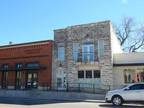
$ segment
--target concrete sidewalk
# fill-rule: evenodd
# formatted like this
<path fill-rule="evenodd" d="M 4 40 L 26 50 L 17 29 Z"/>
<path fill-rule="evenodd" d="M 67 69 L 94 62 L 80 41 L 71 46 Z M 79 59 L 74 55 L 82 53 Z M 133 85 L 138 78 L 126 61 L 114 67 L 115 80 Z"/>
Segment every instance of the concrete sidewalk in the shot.
<path fill-rule="evenodd" d="M 33 99 L 31 98 L 38 99 L 43 99 L 58 100 L 68 100 L 73 101 L 71 100 L 84 101 L 89 101 L 100 100 L 104 100 L 104 98 L 105 94 L 93 94 L 89 93 L 73 92 L 65 92 L 49 91 L 45 91 L 31 90 L 27 91 L 29 90 L 24 91 L 14 90 L 0 90 L 0 97 L 10 97 L 25 98 L 29 98 Z"/>

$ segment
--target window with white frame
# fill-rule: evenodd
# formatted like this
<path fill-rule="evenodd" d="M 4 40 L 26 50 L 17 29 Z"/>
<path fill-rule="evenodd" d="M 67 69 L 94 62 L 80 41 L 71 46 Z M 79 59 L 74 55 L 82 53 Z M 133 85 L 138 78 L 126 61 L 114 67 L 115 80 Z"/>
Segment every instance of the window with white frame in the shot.
<path fill-rule="evenodd" d="M 82 47 L 82 62 L 86 63 L 89 62 L 94 62 L 94 44 L 84 44 Z"/>
<path fill-rule="evenodd" d="M 79 43 L 73 43 L 73 58 L 75 62 L 78 62 L 78 59 L 80 55 L 80 50 L 79 52 L 80 48 Z"/>
<path fill-rule="evenodd" d="M 99 59 L 103 59 L 104 57 L 104 40 L 100 39 L 102 40 L 98 40 L 98 57 Z"/>
<path fill-rule="evenodd" d="M 79 70 L 78 73 L 78 78 L 81 79 L 82 78 L 84 79 L 87 78 L 85 79 L 89 78 L 87 79 L 92 78 L 97 79 L 101 77 L 100 72 L 100 70 Z"/>
<path fill-rule="evenodd" d="M 64 46 L 58 46 L 58 60 L 62 62 L 64 62 L 65 58 L 65 50 Z"/>

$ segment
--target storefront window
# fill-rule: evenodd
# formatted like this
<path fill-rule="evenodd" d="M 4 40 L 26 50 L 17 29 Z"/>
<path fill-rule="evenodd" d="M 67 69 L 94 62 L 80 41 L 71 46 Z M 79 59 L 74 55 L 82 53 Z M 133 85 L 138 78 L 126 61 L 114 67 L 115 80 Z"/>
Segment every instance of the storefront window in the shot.
<path fill-rule="evenodd" d="M 16 82 L 15 87 L 16 89 L 20 89 L 22 85 L 22 71 L 21 70 L 23 66 L 22 64 L 16 64 Z"/>
<path fill-rule="evenodd" d="M 125 69 L 124 72 L 124 82 L 127 83 L 131 83 L 140 82 L 144 82 L 144 71 L 138 71 L 137 69 L 137 71 L 134 69 Z"/>
<path fill-rule="evenodd" d="M 8 68 L 9 68 L 7 64 L 4 64 L 2 67 L 3 70 L 2 75 L 2 88 L 7 88 L 8 84 Z"/>

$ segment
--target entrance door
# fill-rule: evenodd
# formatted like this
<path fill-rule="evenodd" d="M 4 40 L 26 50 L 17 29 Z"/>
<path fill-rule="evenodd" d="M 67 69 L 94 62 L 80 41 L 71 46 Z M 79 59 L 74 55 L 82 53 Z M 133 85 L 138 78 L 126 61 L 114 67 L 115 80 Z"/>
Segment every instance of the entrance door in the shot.
<path fill-rule="evenodd" d="M 36 88 L 37 88 L 37 73 L 28 73 L 27 76 L 27 88 L 31 89 Z"/>
<path fill-rule="evenodd" d="M 63 70 L 60 70 L 57 75 L 57 89 L 60 90 L 66 90 L 66 80 L 65 82 L 66 78 L 65 80 L 65 74 Z"/>
<path fill-rule="evenodd" d="M 17 89 L 21 89 L 22 84 L 20 83 L 22 83 L 21 78 L 22 74 L 21 76 L 22 72 L 21 71 L 17 71 L 16 74 L 16 83 L 15 88 Z"/>
<path fill-rule="evenodd" d="M 7 88 L 8 84 L 8 80 L 7 82 L 8 78 L 8 72 L 2 72 L 2 87 L 3 89 Z"/>

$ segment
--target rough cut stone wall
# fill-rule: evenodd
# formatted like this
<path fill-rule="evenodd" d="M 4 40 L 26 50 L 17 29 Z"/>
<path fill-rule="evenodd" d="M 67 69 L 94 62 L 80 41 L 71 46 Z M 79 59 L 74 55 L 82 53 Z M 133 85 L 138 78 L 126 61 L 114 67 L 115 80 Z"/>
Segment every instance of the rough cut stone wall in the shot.
<path fill-rule="evenodd" d="M 88 24 L 72 26 L 64 29 L 59 29 L 54 31 L 54 38 L 55 42 L 54 49 L 53 68 L 53 82 L 56 82 L 56 73 L 58 72 L 59 68 L 59 62 L 57 59 L 57 55 L 58 51 L 57 49 L 58 43 L 64 43 L 65 47 L 65 61 L 62 67 L 64 70 L 66 74 L 66 81 L 69 83 L 76 83 L 80 80 L 78 80 L 78 75 L 77 71 L 80 69 L 91 69 L 92 66 L 92 69 L 100 69 L 101 71 L 101 87 L 106 88 L 110 87 L 106 85 L 112 85 L 113 81 L 112 69 L 113 67 L 112 62 L 113 62 L 111 58 L 112 58 L 111 47 L 110 34 L 111 36 L 110 29 L 110 21 L 105 21 L 103 22 L 94 23 Z M 73 59 L 73 43 L 75 42 L 80 43 L 80 48 L 82 45 L 82 43 L 87 41 L 88 40 L 94 43 L 95 53 L 95 58 L 94 56 L 95 62 L 92 64 L 75 63 Z M 100 59 L 99 57 L 98 59 L 98 40 L 100 40 L 100 39 L 104 40 L 104 58 Z"/>

